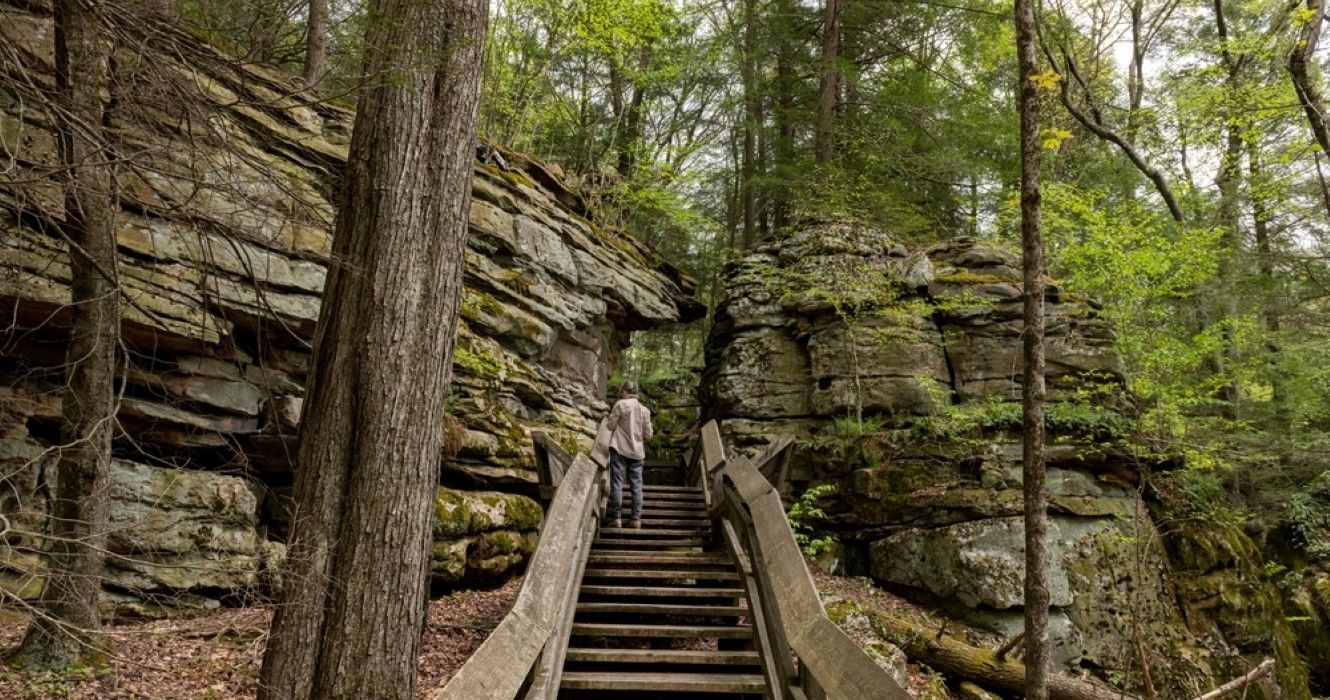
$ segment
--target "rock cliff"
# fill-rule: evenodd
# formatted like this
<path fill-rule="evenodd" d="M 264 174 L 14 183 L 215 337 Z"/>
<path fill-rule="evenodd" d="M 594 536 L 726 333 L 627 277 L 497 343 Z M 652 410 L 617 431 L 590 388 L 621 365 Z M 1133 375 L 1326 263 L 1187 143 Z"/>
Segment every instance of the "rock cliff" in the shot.
<path fill-rule="evenodd" d="M 320 307 L 330 256 L 334 190 L 346 152 L 353 113 L 330 103 L 308 101 L 281 72 L 236 62 L 181 34 L 167 51 L 154 46 L 116 48 L 110 132 L 121 157 L 116 169 L 122 210 L 117 219 L 126 361 L 121 374 L 107 598 L 141 613 L 161 604 L 205 605 L 263 592 L 272 585 L 290 512 L 289 485 L 312 334 Z M 581 195 L 561 182 L 557 168 L 481 145 L 474 174 L 464 302 L 448 424 L 439 429 L 451 455 L 442 466 L 434 566 L 437 581 L 450 584 L 504 573 L 530 552 L 541 515 L 529 494 L 536 479 L 528 431 L 538 426 L 570 446 L 588 439 L 602 410 L 606 378 L 630 332 L 698 317 L 690 282 L 628 236 L 599 227 Z M 12 525 L 0 554 L 0 585 L 29 597 L 41 588 L 39 541 L 49 467 L 59 441 L 59 405 L 69 300 L 67 253 L 58 229 L 62 193 L 50 116 L 40 107 L 53 82 L 51 18 L 0 1 L 0 38 L 18 59 L 0 91 L 0 231 L 0 506 Z"/>
<path fill-rule="evenodd" d="M 868 575 L 895 591 L 1002 641 L 1022 628 L 1023 543 L 1020 442 L 1021 310 L 1019 254 L 987 241 L 962 239 L 911 250 L 880 230 L 842 223 L 821 223 L 759 248 L 731 265 L 710 339 L 702 394 L 737 449 L 752 449 L 779 432 L 797 435 L 793 488 L 826 483 L 836 489 L 820 503 L 828 516 L 819 526 L 839 536 L 849 573 Z M 1092 301 L 1066 292 L 1054 282 L 1046 297 L 1050 443 L 1048 457 L 1051 515 L 1054 660 L 1065 669 L 1098 673 L 1133 689 L 1143 688 L 1141 669 L 1147 667 L 1160 697 L 1192 697 L 1243 671 L 1264 655 L 1278 656 L 1284 697 L 1308 697 L 1306 671 L 1295 652 L 1273 588 L 1249 569 L 1256 556 L 1248 551 L 1245 568 L 1234 569 L 1232 556 L 1179 557 L 1179 522 L 1160 523 L 1145 498 L 1142 468 L 1123 443 L 1131 429 L 1131 403 L 1111 330 Z M 1182 568 L 1200 569 L 1199 582 L 1224 578 L 1202 592 Z M 1239 640 L 1238 627 L 1262 629 Z"/>

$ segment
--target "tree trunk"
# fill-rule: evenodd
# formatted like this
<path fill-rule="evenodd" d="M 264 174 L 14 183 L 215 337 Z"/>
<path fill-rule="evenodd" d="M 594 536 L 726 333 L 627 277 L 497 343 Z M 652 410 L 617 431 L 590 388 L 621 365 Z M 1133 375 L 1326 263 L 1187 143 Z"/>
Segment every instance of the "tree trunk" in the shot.
<path fill-rule="evenodd" d="M 1132 0 L 1129 6 L 1132 54 L 1128 68 L 1127 83 L 1129 102 L 1127 117 L 1126 138 L 1129 142 L 1136 143 L 1139 137 L 1140 117 L 1144 88 L 1144 74 L 1143 65 L 1145 57 L 1145 47 L 1142 32 L 1144 0 Z"/>
<path fill-rule="evenodd" d="M 1226 72 L 1226 85 L 1229 91 L 1228 102 L 1225 106 L 1226 142 L 1215 184 L 1219 191 L 1218 220 L 1223 229 L 1226 250 L 1221 261 L 1219 273 L 1221 287 L 1215 295 L 1224 326 L 1225 351 L 1223 356 L 1214 358 L 1221 375 L 1236 358 L 1233 324 L 1237 315 L 1237 294 L 1242 238 L 1239 216 L 1239 196 L 1243 147 L 1242 129 L 1245 110 L 1234 103 L 1243 93 L 1243 68 L 1248 58 L 1246 53 L 1234 54 L 1229 45 L 1231 40 L 1223 7 L 1223 0 L 1213 0 L 1213 6 L 1221 56 Z M 1235 381 L 1225 382 L 1222 392 L 1225 415 L 1232 420 L 1238 418 L 1240 393 Z"/>
<path fill-rule="evenodd" d="M 776 140 L 773 151 L 773 172 L 777 181 L 770 191 L 773 229 L 779 233 L 787 227 L 790 217 L 790 188 L 787 183 L 792 174 L 795 157 L 794 153 L 795 135 L 794 117 L 795 105 L 794 90 L 797 83 L 793 63 L 794 56 L 790 25 L 796 12 L 785 0 L 776 5 L 776 16 L 771 18 L 776 34 L 776 69 L 774 106 L 772 113 L 776 131 Z"/>
<path fill-rule="evenodd" d="M 824 0 L 824 16 L 821 64 L 821 77 L 815 147 L 815 158 L 818 163 L 828 163 L 835 157 L 834 119 L 839 99 L 839 83 L 838 60 L 840 41 L 840 0 Z"/>
<path fill-rule="evenodd" d="M 1307 9 L 1311 11 L 1311 15 L 1301 29 L 1298 40 L 1290 53 L 1289 62 L 1289 71 L 1296 92 L 1316 141 L 1326 155 L 1330 157 L 1330 129 L 1327 125 L 1325 110 L 1321 94 L 1308 71 L 1309 58 L 1314 55 L 1319 42 L 1325 10 L 1322 0 L 1306 0 Z"/>
<path fill-rule="evenodd" d="M 71 324 L 62 407 L 62 443 L 54 477 L 48 540 L 49 574 L 39 604 L 40 614 L 33 620 L 14 659 L 24 666 L 57 670 L 94 659 L 103 652 L 97 613 L 109 501 L 109 471 L 115 399 L 114 382 L 119 329 L 117 259 L 114 221 L 116 209 L 114 174 L 102 136 L 106 107 L 102 97 L 109 87 L 110 38 L 102 31 L 101 3 L 84 0 L 58 0 L 54 3 L 56 80 L 61 113 L 52 115 L 58 130 L 60 159 L 65 170 L 65 216 L 62 226 L 70 252 Z"/>
<path fill-rule="evenodd" d="M 1022 664 L 1015 660 L 1006 660 L 993 651 L 974 646 L 963 640 L 922 626 L 900 617 L 874 615 L 872 619 L 875 629 L 901 648 L 911 661 L 924 664 L 948 676 L 970 680 L 990 689 L 1012 694 L 1025 692 L 1026 671 Z M 1133 696 L 1107 687 L 1061 674 L 1052 674 L 1048 679 L 1047 696 L 1053 700 L 1136 700 Z"/>
<path fill-rule="evenodd" d="M 306 85 L 315 86 L 321 82 L 325 74 L 328 24 L 328 0 L 309 0 L 308 14 L 306 30 L 306 50 L 303 75 Z"/>
<path fill-rule="evenodd" d="M 330 270 L 325 299 L 339 301 L 322 305 L 299 442 L 295 494 L 297 500 L 282 601 L 277 610 L 262 668 L 259 697 L 284 700 L 348 698 L 414 698 L 416 666 L 427 594 L 433 496 L 438 482 L 443 418 L 460 297 L 474 151 L 474 135 L 487 1 L 455 0 L 426 4 L 415 0 L 375 0 L 369 6 L 367 74 L 380 78 L 367 86 L 359 102 L 336 227 L 334 259 L 343 262 Z"/>
<path fill-rule="evenodd" d="M 1033 0 L 1016 0 L 1015 20 L 1020 82 L 1019 97 L 1021 157 L 1021 221 L 1023 265 L 1024 326 L 1023 339 L 1023 468 L 1025 543 L 1025 579 L 1024 594 L 1026 662 L 1025 695 L 1029 700 L 1047 700 L 1049 691 L 1050 645 L 1048 629 L 1048 612 L 1050 601 L 1047 570 L 1048 526 L 1045 468 L 1043 457 L 1045 394 L 1044 359 L 1044 302 L 1045 294 L 1044 261 L 1041 222 L 1039 103 L 1038 85 L 1032 77 L 1038 72 Z"/>
<path fill-rule="evenodd" d="M 625 106 L 620 98 L 620 108 L 622 112 L 622 125 L 617 142 L 617 171 L 626 181 L 631 177 L 637 160 L 637 153 L 643 134 L 643 114 L 645 98 L 645 87 L 640 80 L 650 66 L 652 53 L 651 45 L 647 44 L 640 49 L 637 72 L 628 81 L 631 85 L 631 96 Z"/>
<path fill-rule="evenodd" d="M 760 108 L 757 81 L 756 58 L 756 0 L 744 0 L 744 20 L 741 75 L 743 86 L 744 110 L 744 124 L 742 153 L 741 188 L 743 220 L 743 248 L 747 250 L 756 244 L 757 237 L 756 148 L 756 132 L 760 124 Z"/>
<path fill-rule="evenodd" d="M 1258 268 L 1270 298 L 1265 302 L 1263 314 L 1266 329 L 1273 335 L 1278 333 L 1281 328 L 1278 288 L 1278 281 L 1275 274 L 1274 253 L 1271 240 L 1270 211 L 1265 197 L 1261 190 L 1264 185 L 1259 147 L 1251 142 L 1248 146 L 1248 160 L 1249 186 L 1253 212 L 1253 227 L 1256 247 Z"/>

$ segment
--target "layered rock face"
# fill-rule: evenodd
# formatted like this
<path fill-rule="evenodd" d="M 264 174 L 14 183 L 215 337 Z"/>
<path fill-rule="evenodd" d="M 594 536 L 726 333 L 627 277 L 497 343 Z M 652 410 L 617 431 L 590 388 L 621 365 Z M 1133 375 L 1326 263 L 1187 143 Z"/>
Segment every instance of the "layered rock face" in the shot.
<path fill-rule="evenodd" d="M 732 264 L 709 344 L 702 406 L 711 406 L 736 450 L 754 448 L 778 432 L 797 435 L 793 485 L 832 484 L 837 490 L 823 501 L 828 527 L 845 542 L 850 573 L 865 574 L 911 598 L 1006 640 L 1022 629 L 1023 533 L 1019 426 L 1022 316 L 1018 254 L 989 242 L 964 239 L 913 251 L 879 230 L 833 223 L 811 225 Z M 1140 689 L 1143 660 L 1161 697 L 1193 697 L 1276 646 L 1270 643 L 1235 646 L 1198 619 L 1213 617 L 1178 596 L 1164 539 L 1141 498 L 1138 467 L 1112 443 L 1129 427 L 1130 403 L 1111 330 L 1092 303 L 1053 286 L 1046 299 L 1050 442 L 1048 460 L 1051 511 L 1052 617 L 1056 661 L 1065 670 L 1088 669 Z M 1306 693 L 1306 673 L 1285 653 L 1287 683 Z M 1264 624 L 1282 625 L 1279 614 L 1269 614 Z"/>
<path fill-rule="evenodd" d="M 182 34 L 170 52 L 117 49 L 110 131 L 124 157 L 116 169 L 122 210 L 116 221 L 126 357 L 121 376 L 107 594 L 122 603 L 140 606 L 174 601 L 205 605 L 270 589 L 289 522 L 291 473 L 314 326 L 324 284 L 331 258 L 332 193 L 347 150 L 352 113 L 328 103 L 306 101 L 283 73 L 235 63 Z M 503 574 L 531 552 L 540 508 L 527 497 L 536 479 L 528 431 L 539 426 L 571 447 L 589 439 L 602 412 L 606 377 L 629 332 L 698 316 L 689 281 L 626 236 L 599 228 L 580 194 L 563 185 L 555 169 L 483 147 L 475 169 L 463 306 L 450 419 L 439 431 L 451 455 L 441 467 L 435 570 L 441 584 Z M 0 185 L 0 307 L 5 315 L 0 343 L 0 504 L 11 523 L 0 565 L 3 585 L 28 597 L 39 591 L 44 500 L 60 435 L 60 401 L 69 301 L 67 251 L 57 229 L 63 200 L 51 123 L 35 94 L 9 82 L 0 92 L 0 151 L 7 168 Z M 27 62 L 25 75 L 35 90 L 52 87 L 53 28 L 49 19 L 0 2 L 0 38 Z"/>

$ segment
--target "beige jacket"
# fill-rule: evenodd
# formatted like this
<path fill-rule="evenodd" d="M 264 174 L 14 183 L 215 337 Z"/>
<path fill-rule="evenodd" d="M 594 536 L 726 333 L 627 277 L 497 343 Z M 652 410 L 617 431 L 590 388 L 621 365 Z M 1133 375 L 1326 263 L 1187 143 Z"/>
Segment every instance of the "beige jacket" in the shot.
<path fill-rule="evenodd" d="M 622 398 L 614 404 L 606 425 L 610 431 L 609 447 L 627 459 L 640 460 L 645 458 L 645 442 L 653 436 L 650 411 L 635 398 Z"/>

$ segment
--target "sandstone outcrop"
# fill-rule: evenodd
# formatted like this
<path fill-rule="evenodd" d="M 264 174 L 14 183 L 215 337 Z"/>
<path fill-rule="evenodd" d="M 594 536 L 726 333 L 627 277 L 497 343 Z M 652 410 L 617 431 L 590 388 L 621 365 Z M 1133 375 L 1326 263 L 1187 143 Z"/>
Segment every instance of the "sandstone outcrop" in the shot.
<path fill-rule="evenodd" d="M 795 488 L 830 483 L 836 492 L 822 500 L 826 528 L 840 537 L 850 573 L 863 574 L 959 621 L 1008 639 L 1021 630 L 1023 561 L 1020 419 L 1022 313 L 1018 254 L 997 243 L 963 238 L 928 247 L 908 248 L 882 230 L 840 222 L 811 224 L 732 263 L 709 342 L 702 406 L 711 406 L 735 449 L 755 449 L 779 432 L 798 436 L 791 477 Z M 1201 610 L 1179 577 L 1168 575 L 1177 562 L 1140 492 L 1142 472 L 1120 443 L 1132 423 L 1131 401 L 1110 327 L 1093 301 L 1067 292 L 1055 280 L 1046 297 L 1049 390 L 1052 625 L 1055 661 L 1065 670 L 1092 670 L 1139 689 L 1141 660 L 1145 659 L 1161 697 L 1192 697 L 1240 672 L 1263 655 L 1279 655 L 1286 697 L 1306 697 L 1306 673 L 1286 644 L 1284 620 L 1269 604 L 1254 615 L 1252 624 L 1268 628 L 1263 636 L 1239 641 L 1216 610 Z"/>
<path fill-rule="evenodd" d="M 108 589 L 135 596 L 198 595 L 212 601 L 266 586 L 265 562 L 279 561 L 305 379 L 319 306 L 331 255 L 332 194 L 347 150 L 352 113 L 329 102 L 307 100 L 280 71 L 233 62 L 182 34 L 170 52 L 122 47 L 116 53 L 117 106 L 109 130 L 127 155 L 117 171 L 122 209 L 116 221 L 127 361 L 121 374 L 114 549 L 126 557 L 108 568 Z M 478 516 L 436 528 L 436 576 L 446 584 L 501 573 L 520 563 L 539 524 L 539 508 L 522 494 L 533 493 L 536 476 L 528 431 L 536 426 L 571 446 L 589 440 L 602 410 L 606 378 L 629 333 L 699 316 L 690 281 L 625 234 L 600 228 L 582 196 L 537 162 L 482 145 L 475 168 L 463 305 L 450 422 L 439 434 L 455 452 L 442 466 L 441 502 L 499 502 L 510 517 L 494 523 Z M 35 590 L 28 576 L 41 559 L 19 532 L 41 529 L 42 466 L 59 440 L 59 403 L 69 300 L 67 251 L 58 231 L 62 198 L 53 133 L 38 94 L 53 83 L 51 18 L 0 2 L 0 39 L 25 61 L 23 77 L 0 90 L 0 156 L 6 165 L 0 190 L 0 465 L 0 501 L 13 524 L 0 579 L 28 596 Z"/>

